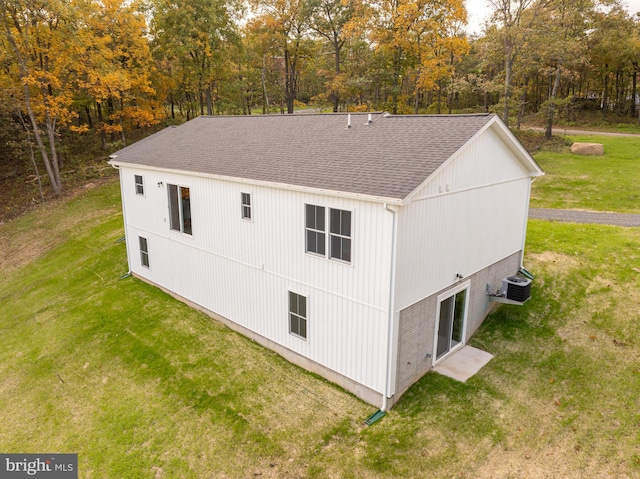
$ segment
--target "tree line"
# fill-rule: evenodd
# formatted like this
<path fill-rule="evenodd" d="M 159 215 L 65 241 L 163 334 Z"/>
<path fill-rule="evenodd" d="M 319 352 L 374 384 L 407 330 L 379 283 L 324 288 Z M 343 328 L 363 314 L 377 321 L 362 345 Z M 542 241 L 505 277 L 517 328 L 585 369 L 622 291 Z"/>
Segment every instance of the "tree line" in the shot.
<path fill-rule="evenodd" d="M 199 115 L 291 113 L 301 105 L 331 111 L 386 111 L 405 114 L 495 111 L 513 128 L 533 114 L 545 121 L 548 136 L 559 115 L 569 120 L 587 109 L 606 115 L 639 117 L 637 79 L 640 68 L 640 19 L 624 10 L 621 0 L 487 0 L 493 14 L 479 37 L 465 34 L 467 14 L 462 0 L 0 0 L 0 156 L 18 155 L 45 172 L 54 194 L 62 191 L 59 152 L 62 142 L 90 136 L 103 150 L 126 145 L 129 140 L 162 125 L 181 122 Z"/>

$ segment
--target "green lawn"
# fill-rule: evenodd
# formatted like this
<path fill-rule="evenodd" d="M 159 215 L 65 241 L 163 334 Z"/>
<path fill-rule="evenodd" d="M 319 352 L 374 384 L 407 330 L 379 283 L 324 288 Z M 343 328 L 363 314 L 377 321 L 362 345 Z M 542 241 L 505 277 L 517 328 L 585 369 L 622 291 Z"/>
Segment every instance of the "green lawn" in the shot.
<path fill-rule="evenodd" d="M 0 341 L 0 450 L 4 452 L 78 452 L 81 478 L 189 478 L 464 477 L 468 478 L 605 477 L 640 477 L 640 229 L 530 222 L 526 267 L 537 274 L 532 298 L 524 307 L 504 306 L 488 318 L 471 343 L 497 355 L 477 376 L 463 384 L 431 372 L 418 382 L 386 417 L 370 427 L 362 425 L 374 408 L 138 280 L 118 278 L 127 270 L 124 244 L 115 241 L 123 235 L 117 183 L 89 190 L 78 198 L 41 209 L 0 227 Z"/>
<path fill-rule="evenodd" d="M 582 137 L 570 137 L 571 141 L 603 143 L 605 148 L 605 156 L 584 156 L 565 153 L 542 151 L 534 156 L 545 172 L 545 176 L 535 181 L 532 192 L 531 207 L 578 209 L 640 213 L 640 138 L 626 137 L 610 137 L 584 136 Z"/>

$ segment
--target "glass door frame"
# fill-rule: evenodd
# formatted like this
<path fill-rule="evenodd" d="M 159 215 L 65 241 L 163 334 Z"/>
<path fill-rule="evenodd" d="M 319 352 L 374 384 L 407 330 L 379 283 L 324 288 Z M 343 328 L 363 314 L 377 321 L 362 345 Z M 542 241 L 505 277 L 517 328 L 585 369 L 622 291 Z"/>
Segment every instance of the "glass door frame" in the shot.
<path fill-rule="evenodd" d="M 443 293 L 437 296 L 437 303 L 435 319 L 435 329 L 433 351 L 433 365 L 438 364 L 452 353 L 465 345 L 468 312 L 470 297 L 470 280 L 463 283 L 459 284 Z M 438 357 L 438 347 L 440 323 L 441 306 L 443 302 L 466 290 L 464 301 L 464 312 L 462 320 L 462 324 L 461 341 L 451 347 L 451 337 L 448 338 L 449 341 L 448 350 L 442 353 L 441 357 Z M 455 308 L 452 312 L 452 321 L 455 314 Z M 453 335 L 453 326 L 451 329 L 449 336 Z M 455 299 L 454 301 L 454 309 L 455 307 Z"/>

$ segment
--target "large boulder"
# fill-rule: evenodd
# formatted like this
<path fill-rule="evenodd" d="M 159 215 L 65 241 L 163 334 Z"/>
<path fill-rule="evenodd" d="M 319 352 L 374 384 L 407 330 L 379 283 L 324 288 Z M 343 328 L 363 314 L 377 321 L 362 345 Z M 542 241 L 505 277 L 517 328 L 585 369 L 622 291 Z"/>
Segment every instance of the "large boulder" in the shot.
<path fill-rule="evenodd" d="M 571 152 L 575 154 L 586 155 L 604 155 L 604 147 L 602 144 L 594 143 L 587 143 L 575 142 L 571 147 Z"/>

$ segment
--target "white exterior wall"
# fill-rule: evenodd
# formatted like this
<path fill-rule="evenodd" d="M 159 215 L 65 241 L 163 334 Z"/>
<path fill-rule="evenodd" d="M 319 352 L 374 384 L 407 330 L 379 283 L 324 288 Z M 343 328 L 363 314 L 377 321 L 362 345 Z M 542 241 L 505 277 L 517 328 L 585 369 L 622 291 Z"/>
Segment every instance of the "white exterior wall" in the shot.
<path fill-rule="evenodd" d="M 384 389 L 387 340 L 392 217 L 381 204 L 184 175 L 121 166 L 125 227 L 132 272 L 340 374 L 381 393 Z M 304 203 L 352 211 L 352 264 L 344 264 L 305 253 Z M 193 236 L 169 230 L 168 183 L 190 187 Z M 307 296 L 308 337 L 306 341 L 288 333 L 288 290 Z M 251 193 L 252 221 L 241 220 L 241 192 Z M 138 235 L 148 238 L 150 268 L 141 266 L 138 241 Z M 136 195 L 134 181 L 135 174 L 144 176 L 145 196 Z"/>
<path fill-rule="evenodd" d="M 413 194 L 410 203 L 399 211 L 396 279 L 395 312 L 399 311 L 455 283 L 457 273 L 467 277 L 521 250 L 524 242 L 530 183 L 529 172 L 493 131 L 488 129 L 462 149 Z"/>

